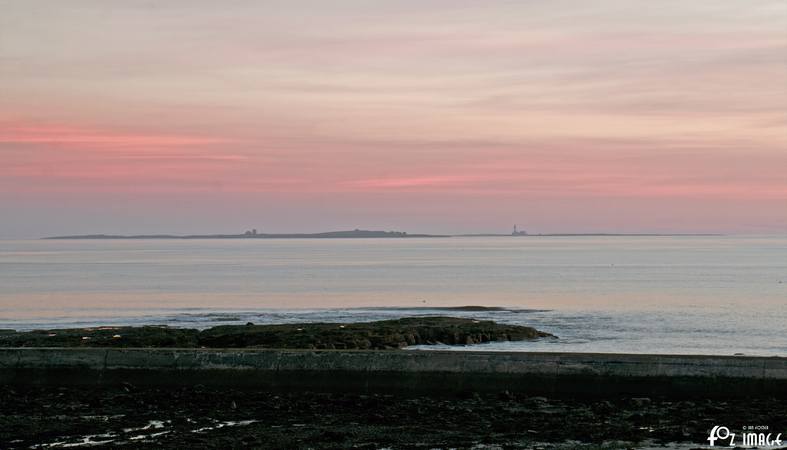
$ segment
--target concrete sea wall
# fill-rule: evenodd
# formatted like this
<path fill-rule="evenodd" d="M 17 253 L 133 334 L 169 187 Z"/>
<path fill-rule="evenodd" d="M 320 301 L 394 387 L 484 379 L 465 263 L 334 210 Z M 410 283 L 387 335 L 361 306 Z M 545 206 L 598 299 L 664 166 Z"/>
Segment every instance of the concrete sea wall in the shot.
<path fill-rule="evenodd" d="M 45 348 L 0 348 L 0 384 L 97 385 L 127 382 L 134 384 L 159 385 L 199 384 L 278 389 L 454 392 L 475 390 L 524 392 L 538 394 L 606 395 L 611 394 L 733 396 L 764 395 L 787 396 L 787 358 L 664 355 L 445 351 L 391 351 L 199 349 Z"/>

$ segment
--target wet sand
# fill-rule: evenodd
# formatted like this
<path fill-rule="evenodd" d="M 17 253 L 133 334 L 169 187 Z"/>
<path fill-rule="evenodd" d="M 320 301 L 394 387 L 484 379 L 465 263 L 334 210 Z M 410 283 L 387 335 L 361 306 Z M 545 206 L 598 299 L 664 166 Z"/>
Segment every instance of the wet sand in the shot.
<path fill-rule="evenodd" d="M 126 385 L 110 387 L 0 387 L 0 442 L 3 448 L 43 448 L 82 443 L 88 445 L 101 442 L 124 448 L 430 448 L 469 448 L 477 444 L 507 448 L 567 448 L 621 448 L 679 442 L 684 447 L 702 447 L 712 426 L 723 424 L 732 428 L 750 424 L 767 425 L 773 430 L 787 430 L 787 403 L 773 397 L 726 400 L 615 397 L 586 399 L 524 396 L 507 392 L 487 393 L 464 392 L 449 396 L 427 395 L 411 396 L 373 394 L 246 390 L 197 386 L 162 389 Z"/>

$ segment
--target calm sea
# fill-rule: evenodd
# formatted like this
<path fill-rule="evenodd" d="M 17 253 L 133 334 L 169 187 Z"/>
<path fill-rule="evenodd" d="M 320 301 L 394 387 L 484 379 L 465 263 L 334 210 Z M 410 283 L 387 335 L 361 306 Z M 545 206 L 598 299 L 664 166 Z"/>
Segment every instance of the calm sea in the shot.
<path fill-rule="evenodd" d="M 787 237 L 729 237 L 464 237 L 437 239 L 246 240 L 0 241 L 0 328 L 26 329 L 121 324 L 161 324 L 200 328 L 229 323 L 277 323 L 307 321 L 361 321 L 419 315 L 467 316 L 533 326 L 560 336 L 554 341 L 485 344 L 473 348 L 493 350 L 787 355 Z M 443 308 L 468 305 L 500 307 L 504 310 L 467 312 Z"/>

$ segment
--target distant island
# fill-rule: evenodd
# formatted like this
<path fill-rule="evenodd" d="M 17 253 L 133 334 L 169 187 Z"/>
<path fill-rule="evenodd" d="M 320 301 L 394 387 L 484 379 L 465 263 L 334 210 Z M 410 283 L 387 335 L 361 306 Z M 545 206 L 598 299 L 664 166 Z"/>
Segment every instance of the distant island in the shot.
<path fill-rule="evenodd" d="M 523 234 L 501 234 L 489 233 L 469 234 L 453 235 L 456 237 L 542 237 L 691 237 L 714 236 L 724 236 L 724 234 L 706 233 L 549 233 Z"/>
<path fill-rule="evenodd" d="M 102 234 L 75 235 L 55 236 L 41 238 L 47 240 L 78 240 L 82 239 L 105 240 L 152 239 L 315 239 L 348 238 L 436 238 L 459 237 L 591 237 L 621 236 L 640 237 L 673 236 L 723 236 L 719 234 L 670 234 L 648 233 L 563 233 L 531 234 L 521 231 L 515 231 L 509 234 L 496 234 L 492 233 L 478 234 L 445 235 L 427 234 L 410 234 L 406 232 L 394 231 L 356 230 L 312 233 L 259 233 L 254 229 L 238 234 L 210 234 L 188 235 L 155 234 L 147 235 L 124 235 Z"/>
<path fill-rule="evenodd" d="M 531 237 L 535 236 L 548 237 L 597 237 L 618 236 L 641 237 L 682 236 L 722 236 L 721 234 L 699 233 L 547 233 L 529 234 L 527 231 L 519 229 L 518 225 L 514 224 L 512 232 L 508 234 L 494 233 L 462 234 L 455 236 L 464 237 Z"/>
<path fill-rule="evenodd" d="M 119 235 L 101 234 L 79 235 L 46 237 L 42 239 L 62 240 L 67 239 L 103 239 L 107 240 L 114 239 L 316 239 L 345 238 L 419 238 L 428 237 L 433 238 L 450 236 L 446 235 L 414 234 L 396 231 L 374 231 L 357 229 L 348 231 L 340 231 L 313 233 L 258 233 L 256 229 L 239 234 L 216 234 L 194 235 L 170 235 L 166 234 L 154 235 Z"/>

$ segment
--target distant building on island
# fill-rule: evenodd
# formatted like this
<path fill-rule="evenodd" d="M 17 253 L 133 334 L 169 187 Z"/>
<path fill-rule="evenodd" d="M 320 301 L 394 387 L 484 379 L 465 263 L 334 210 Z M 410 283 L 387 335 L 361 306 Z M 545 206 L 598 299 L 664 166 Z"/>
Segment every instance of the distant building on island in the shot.
<path fill-rule="evenodd" d="M 244 232 L 244 235 L 249 236 L 255 236 L 258 234 L 257 229 L 251 229 L 253 230 L 248 230 Z"/>
<path fill-rule="evenodd" d="M 516 223 L 513 228 L 513 232 L 510 234 L 513 236 L 526 236 L 527 234 L 528 233 L 524 230 L 519 231 L 517 228 L 517 227 Z"/>

